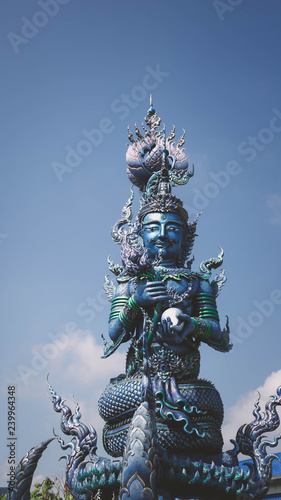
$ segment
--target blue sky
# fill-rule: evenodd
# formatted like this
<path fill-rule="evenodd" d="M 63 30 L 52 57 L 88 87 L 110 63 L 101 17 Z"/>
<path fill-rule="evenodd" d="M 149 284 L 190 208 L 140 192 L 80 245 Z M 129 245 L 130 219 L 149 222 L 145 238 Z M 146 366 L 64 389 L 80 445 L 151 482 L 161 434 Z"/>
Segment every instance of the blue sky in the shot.
<path fill-rule="evenodd" d="M 1 392 L 2 409 L 1 416 L 1 484 L 6 485 L 6 396 L 8 383 L 17 385 L 17 453 L 19 459 L 32 447 L 59 430 L 59 420 L 47 398 L 46 373 L 50 373 L 50 382 L 63 397 L 71 399 L 73 393 L 81 404 L 83 420 L 101 429 L 96 409 L 98 397 L 109 378 L 123 371 L 124 354 L 118 353 L 107 361 L 100 360 L 102 345 L 100 334 L 106 334 L 109 309 L 102 292 L 108 254 L 120 262 L 119 249 L 111 240 L 110 231 L 129 195 L 125 158 L 128 125 L 141 124 L 147 110 L 151 90 L 155 107 L 169 130 L 175 124 L 178 136 L 186 129 L 186 149 L 191 164 L 195 163 L 195 175 L 186 187 L 176 189 L 193 218 L 202 209 L 194 251 L 196 270 L 202 260 L 217 255 L 219 245 L 225 250 L 224 266 L 228 280 L 218 300 L 222 326 L 225 315 L 229 315 L 234 347 L 231 353 L 221 354 L 203 345 L 201 376 L 213 381 L 221 393 L 226 409 L 225 441 L 234 438 L 239 425 L 250 419 L 257 387 L 261 387 L 265 400 L 281 381 L 280 350 L 281 287 L 280 280 L 281 181 L 280 4 L 277 0 L 210 1 L 204 0 L 94 2 L 89 0 L 13 0 L 1 6 L 2 167 L 0 209 L 1 321 L 2 331 Z M 63 473 L 58 444 L 51 444 L 38 468 L 38 475 Z M 86 141 L 91 131 L 92 143 Z"/>

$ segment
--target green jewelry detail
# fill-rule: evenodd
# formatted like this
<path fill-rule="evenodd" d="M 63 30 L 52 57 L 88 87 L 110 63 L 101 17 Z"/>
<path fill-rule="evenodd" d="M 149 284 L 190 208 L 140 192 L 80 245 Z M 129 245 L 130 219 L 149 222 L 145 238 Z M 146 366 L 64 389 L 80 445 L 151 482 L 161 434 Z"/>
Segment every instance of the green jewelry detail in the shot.
<path fill-rule="evenodd" d="M 139 274 L 137 278 L 138 282 L 139 282 L 143 279 L 148 279 L 146 278 L 153 280 L 151 281 L 156 281 L 156 276 L 152 273 L 148 271 L 147 270 L 146 272 Z"/>
<path fill-rule="evenodd" d="M 200 311 L 204 311 L 208 310 L 209 311 L 213 311 L 217 312 L 217 308 L 213 306 L 206 304 L 207 305 L 199 306 L 195 307 L 196 310 Z"/>
<path fill-rule="evenodd" d="M 209 313 L 202 313 L 201 315 L 200 313 L 200 318 L 204 318 L 213 319 L 218 321 L 219 319 L 218 315 L 213 314 Z"/>
<path fill-rule="evenodd" d="M 128 299 L 128 297 L 115 297 L 117 298 L 113 298 L 112 303 L 112 308 L 116 307 L 117 306 L 122 305 L 122 307 L 127 303 Z"/>
<path fill-rule="evenodd" d="M 127 303 L 128 301 L 128 297 L 114 297 L 112 301 L 111 310 L 109 318 L 109 322 L 114 319 L 118 317 L 120 312 Z"/>
<path fill-rule="evenodd" d="M 126 316 L 123 310 L 122 310 L 119 315 L 119 319 L 122 324 L 126 329 L 130 330 L 132 329 L 134 325 L 133 321 Z"/>
<path fill-rule="evenodd" d="M 113 311 L 115 312 L 111 312 L 109 318 L 109 322 L 113 319 L 118 318 L 116 317 L 120 317 L 119 316 L 120 311 Z"/>
<path fill-rule="evenodd" d="M 213 319 L 219 321 L 219 318 L 216 303 L 215 297 L 211 294 L 207 293 L 200 293 L 196 298 L 194 302 L 194 314 L 196 317 L 203 318 L 208 318 Z"/>
<path fill-rule="evenodd" d="M 197 338 L 202 341 L 206 341 L 210 337 L 212 330 L 212 328 L 209 322 L 203 319 L 196 317 L 198 318 L 193 318 L 193 322 L 195 320 L 198 324 L 198 329 L 196 335 Z"/>
<path fill-rule="evenodd" d="M 131 331 L 134 330 L 136 321 L 141 312 L 141 308 L 138 306 L 133 297 L 132 295 L 128 300 L 125 305 L 122 309 L 119 314 L 119 319 L 123 326 L 127 329 Z"/>
<path fill-rule="evenodd" d="M 129 299 L 128 304 L 131 309 L 137 312 L 140 312 L 141 310 L 140 306 L 138 306 L 138 305 L 135 301 L 133 296 L 132 295 Z"/>
<path fill-rule="evenodd" d="M 194 330 L 193 335 L 196 335 L 198 331 L 199 327 L 198 320 L 197 322 L 196 318 L 192 318 L 194 325 L 195 329 Z"/>

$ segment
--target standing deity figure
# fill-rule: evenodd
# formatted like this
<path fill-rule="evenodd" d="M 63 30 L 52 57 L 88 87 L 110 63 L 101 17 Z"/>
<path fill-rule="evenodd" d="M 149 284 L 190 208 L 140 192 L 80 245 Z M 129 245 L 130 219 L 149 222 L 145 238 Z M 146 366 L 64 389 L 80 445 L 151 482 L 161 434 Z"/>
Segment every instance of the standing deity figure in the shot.
<path fill-rule="evenodd" d="M 166 140 L 164 128 L 161 132 L 157 130 L 161 121 L 151 104 L 145 119 L 147 128 L 143 137 L 136 125 L 137 141 L 129 130 L 130 145 L 127 152 L 128 176 L 132 183 L 142 190 L 141 205 L 135 222 L 131 223 L 133 195 L 124 207 L 121 220 L 116 223 L 112 230 L 112 237 L 121 247 L 122 267 L 110 261 L 110 269 L 117 277 L 117 287 L 106 278 L 105 288 L 111 302 L 109 325 L 110 344 L 105 343 L 104 357 L 108 357 L 124 342 L 130 342 L 126 363 L 126 372 L 111 381 L 99 399 L 99 413 L 106 422 L 103 433 L 103 441 L 106 451 L 115 458 L 122 455 L 131 419 L 141 400 L 143 369 L 145 360 L 150 380 L 154 399 L 158 443 L 169 453 L 196 459 L 221 460 L 223 441 L 221 431 L 223 416 L 223 406 L 219 393 L 211 382 L 199 378 L 200 364 L 199 347 L 202 341 L 218 351 L 226 352 L 231 349 L 228 325 L 221 331 L 216 302 L 216 298 L 225 279 L 224 271 L 210 283 L 211 269 L 222 265 L 223 250 L 217 259 L 204 260 L 198 273 L 191 270 L 192 260 L 191 256 L 198 217 L 190 223 L 182 201 L 170 192 L 173 186 L 187 183 L 194 173 L 188 170 L 188 161 L 183 149 L 184 140 L 182 136 L 177 146 L 173 141 L 175 134 L 174 128 Z M 146 348 L 144 352 L 143 341 L 146 336 Z"/>

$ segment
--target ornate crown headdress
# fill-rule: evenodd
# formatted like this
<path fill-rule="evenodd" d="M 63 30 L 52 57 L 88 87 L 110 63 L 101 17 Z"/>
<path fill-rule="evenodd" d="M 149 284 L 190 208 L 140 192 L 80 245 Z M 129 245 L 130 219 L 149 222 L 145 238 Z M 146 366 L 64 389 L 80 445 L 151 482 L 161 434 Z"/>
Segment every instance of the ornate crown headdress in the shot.
<path fill-rule="evenodd" d="M 141 223 L 146 214 L 153 212 L 172 213 L 178 213 L 185 224 L 186 232 L 184 257 L 186 261 L 190 256 L 193 247 L 198 216 L 192 223 L 188 223 L 188 214 L 179 198 L 171 194 L 172 187 L 187 184 L 189 180 L 194 174 L 194 166 L 190 172 L 188 160 L 183 147 L 185 130 L 177 144 L 173 140 L 175 136 L 175 125 L 166 139 L 165 125 L 159 132 L 161 119 L 153 107 L 152 98 L 150 98 L 150 105 L 145 118 L 146 127 L 142 124 L 144 135 L 142 135 L 136 123 L 135 128 L 137 138 L 136 140 L 128 126 L 130 144 L 126 154 L 127 174 L 132 184 L 131 190 L 132 194 L 122 211 L 122 218 L 115 223 L 112 229 L 112 239 L 120 245 L 125 239 L 131 246 L 133 250 L 140 251 L 140 242 L 137 235 L 141 227 Z M 134 196 L 132 186 L 138 186 L 142 194 L 140 202 L 140 208 L 135 224 L 131 222 L 133 217 L 132 206 Z M 129 225 L 129 231 L 124 228 Z"/>

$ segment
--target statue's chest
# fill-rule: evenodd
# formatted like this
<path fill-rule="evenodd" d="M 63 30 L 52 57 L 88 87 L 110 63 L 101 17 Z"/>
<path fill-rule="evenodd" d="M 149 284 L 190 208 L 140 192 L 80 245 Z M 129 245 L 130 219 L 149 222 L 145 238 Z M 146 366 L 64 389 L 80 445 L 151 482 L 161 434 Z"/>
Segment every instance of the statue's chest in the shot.
<path fill-rule="evenodd" d="M 184 307 L 189 309 L 192 305 L 195 296 L 197 291 L 198 286 L 197 282 L 198 281 L 191 277 L 189 278 L 183 278 L 175 279 L 169 278 L 165 280 L 166 289 L 168 293 L 171 298 L 169 306 L 175 306 L 180 305 Z"/>

